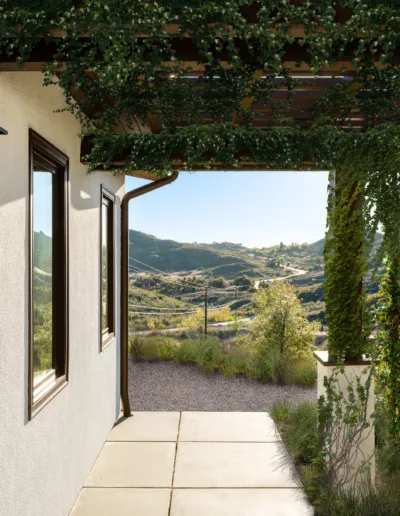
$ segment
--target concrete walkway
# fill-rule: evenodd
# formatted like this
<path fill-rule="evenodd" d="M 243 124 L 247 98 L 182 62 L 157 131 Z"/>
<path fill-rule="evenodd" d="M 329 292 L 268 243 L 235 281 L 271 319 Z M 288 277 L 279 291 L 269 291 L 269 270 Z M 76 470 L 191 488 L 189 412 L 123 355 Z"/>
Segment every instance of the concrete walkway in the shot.
<path fill-rule="evenodd" d="M 120 420 L 112 430 L 72 511 L 70 516 L 309 516 L 314 513 L 305 500 L 301 489 L 296 486 L 291 469 L 281 466 L 282 456 L 279 439 L 272 421 L 265 413 L 237 412 L 135 412 L 131 418 Z"/>

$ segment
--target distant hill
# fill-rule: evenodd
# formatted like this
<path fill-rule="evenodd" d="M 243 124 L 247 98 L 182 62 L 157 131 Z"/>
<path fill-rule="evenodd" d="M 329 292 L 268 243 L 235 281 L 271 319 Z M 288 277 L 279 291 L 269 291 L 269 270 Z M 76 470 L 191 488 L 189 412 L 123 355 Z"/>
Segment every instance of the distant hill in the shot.
<path fill-rule="evenodd" d="M 42 232 L 34 232 L 34 249 L 33 262 L 34 266 L 43 271 L 48 272 L 52 272 L 52 238 L 48 236 Z"/>
<path fill-rule="evenodd" d="M 245 274 L 255 277 L 268 277 L 273 267 L 281 265 L 307 270 L 311 274 L 323 275 L 324 263 L 323 258 L 325 239 L 321 239 L 311 244 L 306 243 L 286 245 L 282 244 L 266 248 L 247 248 L 239 244 L 227 242 L 209 244 L 199 243 L 182 243 L 171 240 L 164 240 L 142 232 L 130 230 L 129 234 L 130 248 L 130 257 L 135 259 L 130 261 L 131 272 L 139 271 L 133 267 L 141 269 L 150 270 L 134 260 L 147 264 L 166 273 L 199 271 L 215 277 L 220 276 L 232 278 L 240 274 Z M 382 241 L 382 235 L 377 233 L 375 247 Z M 307 282 L 307 278 L 302 278 L 301 283 Z M 319 276 L 317 281 L 322 280 Z"/>
<path fill-rule="evenodd" d="M 234 276 L 244 271 L 251 275 L 257 275 L 259 267 L 264 264 L 260 261 L 256 262 L 247 255 L 249 250 L 237 244 L 195 244 L 181 243 L 171 240 L 163 240 L 141 232 L 130 230 L 129 237 L 130 256 L 134 259 L 166 272 L 214 270 L 213 275 Z M 133 266 L 143 268 L 142 264 L 130 260 L 131 270 L 135 270 Z"/>
<path fill-rule="evenodd" d="M 244 273 L 254 277 L 264 276 L 265 268 L 269 260 L 276 260 L 284 265 L 302 268 L 310 271 L 323 269 L 323 253 L 325 240 L 322 239 L 310 244 L 279 245 L 274 247 L 257 249 L 247 248 L 241 245 L 228 242 L 208 244 L 194 243 L 182 243 L 171 240 L 164 240 L 142 232 L 130 230 L 129 237 L 130 257 L 165 272 L 209 271 L 213 277 L 220 276 L 231 278 Z M 52 267 L 52 238 L 41 232 L 34 232 L 34 266 L 46 272 L 50 272 Z M 134 266 L 147 270 L 141 263 L 130 260 L 131 272 L 135 272 Z M 378 233 L 376 238 L 375 247 L 382 241 L 382 234 Z"/>

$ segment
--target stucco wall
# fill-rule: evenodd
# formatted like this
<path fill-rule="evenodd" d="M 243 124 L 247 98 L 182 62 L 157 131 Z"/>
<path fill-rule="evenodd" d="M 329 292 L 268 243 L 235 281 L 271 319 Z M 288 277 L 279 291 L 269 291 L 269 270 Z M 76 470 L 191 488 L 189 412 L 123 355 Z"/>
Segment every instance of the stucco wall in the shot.
<path fill-rule="evenodd" d="M 80 143 L 78 136 L 81 127 L 70 113 L 53 113 L 64 106 L 62 91 L 55 86 L 42 88 L 42 75 L 35 72 L 0 73 L 0 125 L 9 131 L 8 136 L 0 136 L 0 516 L 67 516 L 119 412 L 119 342 L 114 342 L 99 354 L 99 229 L 100 183 L 120 197 L 124 190 L 124 180 L 105 173 L 86 174 L 86 168 L 79 163 Z M 28 331 L 28 131 L 30 127 L 67 155 L 70 159 L 69 254 L 69 331 L 69 384 L 30 422 L 27 418 Z M 119 263 L 119 249 L 117 244 L 116 271 Z M 119 298 L 117 294 L 117 320 L 119 316 Z"/>

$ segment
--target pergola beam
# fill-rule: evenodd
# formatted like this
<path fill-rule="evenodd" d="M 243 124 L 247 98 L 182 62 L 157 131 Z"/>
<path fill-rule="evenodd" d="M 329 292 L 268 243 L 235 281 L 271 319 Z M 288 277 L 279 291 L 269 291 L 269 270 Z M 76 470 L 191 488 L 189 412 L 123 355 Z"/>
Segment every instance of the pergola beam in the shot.
<path fill-rule="evenodd" d="M 57 41 L 47 42 L 43 39 L 39 39 L 37 44 L 31 53 L 27 61 L 20 68 L 14 63 L 19 55 L 0 55 L 0 71 L 40 71 L 45 63 L 53 63 L 57 50 Z M 203 72 L 207 64 L 193 40 L 188 37 L 183 39 L 179 38 L 171 38 L 171 47 L 179 64 L 175 61 L 165 61 L 162 66 L 174 68 L 178 66 L 182 70 L 186 69 L 194 74 Z M 307 48 L 296 41 L 286 46 L 282 62 L 283 67 L 293 70 L 293 74 L 300 74 L 311 71 L 309 66 Z M 334 63 L 330 63 L 325 66 L 321 67 L 321 75 L 340 72 L 343 67 L 350 72 L 354 71 L 351 63 L 354 56 L 354 44 L 349 44 L 341 55 L 334 52 L 333 57 L 339 59 Z M 245 41 L 236 39 L 236 45 L 245 62 L 251 62 L 252 56 Z M 229 55 L 224 52 L 215 52 L 215 58 L 229 69 Z M 377 66 L 379 66 L 377 54 L 374 58 Z M 400 58 L 400 48 L 396 52 L 396 56 Z M 88 38 L 82 37 L 82 43 Z"/>

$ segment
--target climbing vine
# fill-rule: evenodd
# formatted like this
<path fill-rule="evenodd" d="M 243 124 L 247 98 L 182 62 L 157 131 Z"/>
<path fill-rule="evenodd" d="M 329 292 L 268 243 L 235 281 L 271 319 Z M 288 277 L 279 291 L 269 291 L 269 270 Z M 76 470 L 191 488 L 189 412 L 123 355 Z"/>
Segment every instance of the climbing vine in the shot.
<path fill-rule="evenodd" d="M 379 327 L 378 338 L 378 346 L 380 359 L 378 376 L 380 391 L 390 410 L 391 417 L 390 422 L 390 433 L 392 438 L 398 441 L 400 440 L 400 337 L 399 333 L 400 315 L 400 258 L 397 256 L 386 263 L 386 272 L 381 281 L 380 288 L 381 297 L 376 316 L 376 321 Z"/>
<path fill-rule="evenodd" d="M 328 215 L 328 228 L 324 253 L 325 257 L 325 285 L 326 317 L 330 331 L 329 340 L 329 348 L 331 355 L 346 359 L 360 359 L 363 352 L 367 351 L 367 346 L 370 329 L 369 321 L 365 320 L 368 313 L 365 309 L 365 290 L 363 286 L 363 279 L 367 270 L 367 260 L 370 247 L 365 229 L 365 211 L 363 207 L 363 197 L 365 178 L 355 166 L 347 167 L 343 166 L 334 172 L 335 187 L 331 189 L 329 200 Z"/>
<path fill-rule="evenodd" d="M 58 84 L 64 92 L 67 108 L 81 121 L 83 133 L 92 139 L 86 158 L 90 171 L 100 167 L 111 169 L 116 161 L 124 164 L 119 172 L 138 169 L 165 175 L 175 167 L 188 170 L 203 168 L 239 168 L 248 165 L 270 168 L 305 169 L 315 167 L 336 171 L 337 183 L 330 196 L 326 253 L 326 295 L 331 355 L 357 359 L 368 347 L 368 321 L 363 284 L 369 250 L 379 223 L 384 225 L 385 235 L 382 249 L 392 257 L 398 252 L 399 190 L 400 112 L 399 108 L 400 0 L 299 0 L 193 0 L 186 2 L 170 0 L 3 0 L 0 5 L 0 60 L 22 64 L 31 56 L 42 56 L 45 85 Z M 313 101 L 302 107 L 295 103 L 296 91 L 307 89 L 312 93 L 317 78 L 330 84 Z M 264 114 L 263 131 L 255 125 L 256 111 Z M 357 118 L 366 120 L 362 131 L 354 131 L 359 125 Z M 148 124 L 157 130 L 148 133 Z M 334 75 L 324 79 L 327 70 Z"/>
<path fill-rule="evenodd" d="M 116 145 L 104 143 L 112 132 L 140 134 L 123 142 L 133 148 L 147 144 L 140 137 L 148 123 L 152 123 L 173 148 L 179 149 L 184 140 L 186 153 L 168 156 L 169 163 L 183 161 L 187 168 L 197 165 L 199 150 L 191 142 L 193 134 L 205 140 L 210 136 L 209 126 L 215 125 L 245 128 L 257 147 L 257 130 L 254 126 L 255 107 L 265 114 L 265 123 L 272 132 L 284 126 L 300 130 L 321 126 L 353 127 L 352 114 L 362 112 L 368 127 L 399 121 L 398 99 L 400 95 L 400 82 L 397 78 L 398 53 L 400 40 L 400 13 L 398 0 L 310 0 L 303 2 L 284 0 L 192 0 L 186 3 L 176 0 L 3 0 L 0 6 L 0 43 L 1 59 L 22 63 L 32 55 L 43 55 L 46 84 L 57 82 L 64 92 L 68 108 L 82 121 L 83 129 L 91 134 L 94 144 L 101 139 L 103 156 L 109 164 L 120 159 Z M 300 109 L 293 104 L 296 89 L 314 85 L 312 77 L 331 67 L 336 75 L 323 95 L 310 105 Z M 243 148 L 243 137 L 227 138 L 223 144 L 229 147 L 227 166 L 232 164 L 232 155 L 238 159 Z M 168 172 L 168 164 L 160 163 L 157 153 L 140 158 L 144 169 Z M 221 158 L 220 147 L 216 146 L 204 157 L 206 165 L 216 157 Z M 304 65 L 308 67 L 308 77 L 294 77 L 292 73 Z M 301 37 L 295 31 L 300 26 L 305 28 Z M 305 123 L 301 123 L 300 111 L 306 113 Z M 88 162 L 96 161 L 89 152 Z M 85 95 L 72 95 L 79 90 Z M 154 148 L 161 141 L 154 139 Z"/>

